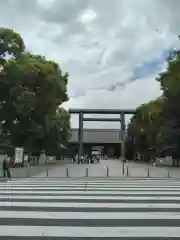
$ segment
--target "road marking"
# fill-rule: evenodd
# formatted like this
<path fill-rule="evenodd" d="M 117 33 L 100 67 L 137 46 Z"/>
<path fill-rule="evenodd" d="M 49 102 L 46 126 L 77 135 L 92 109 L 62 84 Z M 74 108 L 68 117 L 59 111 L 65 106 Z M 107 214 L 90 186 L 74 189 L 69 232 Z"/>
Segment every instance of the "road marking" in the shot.
<path fill-rule="evenodd" d="M 77 212 L 46 212 L 26 211 L 0 211 L 0 218 L 20 218 L 41 219 L 91 219 L 180 219 L 180 213 L 168 212 L 159 212 L 161 213 L 155 212 L 143 212 L 139 213 L 135 212 L 136 213 L 124 212 L 78 212 L 78 215 Z"/>
<path fill-rule="evenodd" d="M 0 236 L 29 237 L 31 236 L 36 237 L 40 237 L 43 233 L 43 237 L 89 237 L 93 238 L 108 237 L 145 237 L 167 237 L 171 238 L 176 237 L 177 239 L 180 235 L 180 227 L 64 227 L 56 226 L 58 227 L 40 226 L 6 226 L 0 225 Z"/>
<path fill-rule="evenodd" d="M 156 203 L 150 204 L 140 203 L 136 204 L 126 203 L 90 203 L 62 202 L 54 202 L 53 204 L 49 202 L 34 202 L 28 201 L 30 202 L 6 201 L 0 201 L 0 207 L 31 207 L 29 208 L 36 207 L 50 207 L 53 209 L 54 207 L 73 208 L 152 208 L 150 209 L 156 208 L 154 209 L 163 208 L 171 208 L 173 209 L 180 208 L 180 202 L 179 204 L 175 204 L 171 203 L 172 204 Z"/>
<path fill-rule="evenodd" d="M 66 196 L 44 196 L 40 195 L 32 196 L 24 195 L 26 196 L 16 195 L 0 195 L 0 199 L 5 199 L 6 197 L 9 199 L 26 199 L 43 200 L 47 199 L 45 200 L 67 199 L 84 200 L 82 199 L 95 200 L 143 200 L 160 200 L 164 201 L 169 200 L 169 201 L 178 200 L 180 201 L 180 197 L 178 196 L 168 197 L 156 196 L 152 197 L 148 196 L 149 197 L 142 196 L 138 197 L 134 196 L 134 197 L 125 196 L 119 197 L 121 196 L 86 196 L 71 196 L 70 199 L 68 195 Z"/>
<path fill-rule="evenodd" d="M 163 188 L 161 187 L 145 187 L 147 188 L 141 187 L 121 187 L 101 188 L 95 187 L 92 188 L 87 186 L 87 191 L 91 191 L 97 189 L 100 191 L 102 190 L 111 191 L 124 191 L 122 190 L 136 191 L 140 190 L 147 191 L 151 191 L 156 190 L 154 191 L 161 190 L 166 190 L 170 191 L 175 190 L 180 190 L 180 187 Z M 81 190 L 85 188 L 83 187 L 78 187 L 74 186 L 68 187 L 53 187 L 55 186 L 48 187 L 44 186 L 38 187 L 31 187 L 11 186 L 0 186 L 0 190 L 5 190 L 3 191 L 10 190 L 45 190 L 61 190 L 65 189 L 68 190 L 72 190 L 73 187 L 73 190 Z"/>
<path fill-rule="evenodd" d="M 24 195 L 28 194 L 32 195 L 36 193 L 38 196 L 38 194 L 45 195 L 56 195 L 61 194 L 70 195 L 74 194 L 76 195 L 81 194 L 85 195 L 88 194 L 92 196 L 93 195 L 105 195 L 103 194 L 112 195 L 140 195 L 138 196 L 145 195 L 175 195 L 180 196 L 180 190 L 178 191 L 173 191 L 173 190 L 168 192 L 166 191 L 144 191 L 88 191 L 84 192 L 83 193 L 84 189 L 83 187 L 81 191 L 77 190 L 78 191 L 71 190 L 73 191 L 61 191 L 57 190 L 53 191 L 38 191 L 36 192 L 32 190 L 26 190 L 22 191 L 14 190 L 0 190 L 0 195 L 4 194 L 5 196 L 9 195 L 20 194 Z"/>

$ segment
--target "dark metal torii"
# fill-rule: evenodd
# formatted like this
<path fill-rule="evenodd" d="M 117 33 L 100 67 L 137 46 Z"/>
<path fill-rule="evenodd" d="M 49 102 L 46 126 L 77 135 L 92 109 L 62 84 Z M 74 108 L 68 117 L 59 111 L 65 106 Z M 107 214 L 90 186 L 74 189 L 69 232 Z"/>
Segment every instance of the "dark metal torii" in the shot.
<path fill-rule="evenodd" d="M 79 116 L 79 129 L 78 133 L 79 151 L 79 155 L 80 157 L 83 153 L 83 123 L 84 121 L 88 121 L 113 122 L 120 122 L 121 126 L 120 130 L 121 132 L 121 156 L 124 160 L 125 156 L 125 114 L 134 114 L 135 112 L 135 110 L 127 109 L 69 109 L 69 113 L 72 114 L 78 114 Z M 120 117 L 118 118 L 84 118 L 84 114 L 112 114 L 110 115 L 120 114 Z"/>

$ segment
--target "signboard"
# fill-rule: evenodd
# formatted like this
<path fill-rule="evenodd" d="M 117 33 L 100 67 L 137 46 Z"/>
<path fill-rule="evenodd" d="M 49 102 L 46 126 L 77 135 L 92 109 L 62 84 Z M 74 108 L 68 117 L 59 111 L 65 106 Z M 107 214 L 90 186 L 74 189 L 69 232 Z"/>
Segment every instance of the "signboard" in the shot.
<path fill-rule="evenodd" d="M 56 162 L 56 156 L 50 156 L 48 157 L 47 158 L 47 163 L 48 163 L 51 164 L 49 163 L 55 164 Z"/>
<path fill-rule="evenodd" d="M 21 164 L 23 161 L 23 155 L 24 149 L 22 148 L 15 148 L 15 164 Z"/>
<path fill-rule="evenodd" d="M 100 155 L 101 153 L 102 152 L 95 150 L 97 151 L 93 150 L 92 153 L 92 155 Z"/>
<path fill-rule="evenodd" d="M 92 149 L 95 150 L 100 150 L 104 148 L 103 146 L 92 146 Z"/>

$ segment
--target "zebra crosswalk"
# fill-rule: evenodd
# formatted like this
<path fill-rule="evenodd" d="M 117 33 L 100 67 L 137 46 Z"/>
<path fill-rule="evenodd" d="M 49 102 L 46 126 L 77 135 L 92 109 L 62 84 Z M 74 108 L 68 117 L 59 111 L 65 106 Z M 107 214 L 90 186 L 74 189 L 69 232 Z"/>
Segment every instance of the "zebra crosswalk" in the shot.
<path fill-rule="evenodd" d="M 5 240 L 37 240 L 41 239 L 50 240 L 95 240 L 99 239 L 108 240 L 140 240 L 147 240 L 154 239 L 159 240 L 180 239 L 180 182 L 175 180 L 154 180 L 150 179 L 144 180 L 127 179 L 113 180 L 86 180 L 88 181 L 76 180 L 44 179 L 24 179 L 20 180 L 0 183 L 0 239 Z"/>

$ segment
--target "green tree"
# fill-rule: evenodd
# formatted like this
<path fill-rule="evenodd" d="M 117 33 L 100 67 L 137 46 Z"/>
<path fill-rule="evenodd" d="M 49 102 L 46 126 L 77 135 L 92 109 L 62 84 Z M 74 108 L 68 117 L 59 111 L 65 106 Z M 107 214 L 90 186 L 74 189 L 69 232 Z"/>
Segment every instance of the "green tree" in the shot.
<path fill-rule="evenodd" d="M 8 59 L 14 59 L 18 58 L 21 54 L 21 53 L 25 51 L 25 47 L 24 42 L 20 35 L 21 34 L 19 34 L 15 32 L 11 29 L 4 28 L 0 28 L 0 66 L 4 64 Z"/>
<path fill-rule="evenodd" d="M 164 100 L 161 98 L 158 99 L 150 102 L 146 104 L 144 104 L 137 108 L 135 115 L 132 118 L 128 127 L 128 146 L 132 148 L 132 144 L 135 152 L 138 152 L 142 154 L 147 154 L 149 150 L 155 149 L 155 147 L 157 143 L 157 135 L 159 132 L 163 124 L 163 116 Z"/>
<path fill-rule="evenodd" d="M 156 155 L 159 154 L 164 156 L 171 155 L 176 158 L 180 158 L 180 110 L 179 106 L 180 98 L 180 51 L 172 51 L 169 56 L 166 70 L 158 75 L 157 80 L 160 84 L 162 92 L 162 96 L 158 100 L 152 101 L 147 104 L 143 104 L 137 109 L 136 113 L 133 117 L 128 127 L 128 143 L 132 148 L 132 144 L 136 151 L 143 152 L 148 148 L 154 147 L 156 150 Z"/>
<path fill-rule="evenodd" d="M 177 51 L 172 53 L 168 61 L 168 65 L 166 71 L 159 74 L 159 76 L 157 79 L 161 86 L 161 89 L 163 93 L 162 95 L 164 99 L 165 103 L 164 113 L 164 117 L 166 121 L 166 125 L 164 127 L 162 132 L 159 136 L 159 141 L 161 145 L 162 151 L 164 150 L 166 154 L 169 154 L 180 157 L 180 109 L 178 104 L 180 101 L 180 52 L 178 51 Z"/>
<path fill-rule="evenodd" d="M 69 125 L 63 123 L 66 115 L 66 123 L 69 123 L 68 118 L 69 117 L 65 110 L 63 111 L 64 115 L 60 113 L 59 107 L 64 102 L 68 100 L 67 89 L 68 77 L 67 73 L 63 74 L 57 63 L 45 59 L 45 57 L 24 52 L 25 47 L 24 46 L 23 41 L 19 35 L 9 30 L 4 30 L 1 32 L 6 33 L 6 37 L 1 47 L 2 51 L 3 66 L 3 73 L 4 79 L 1 90 L 0 113 L 1 129 L 4 135 L 5 133 L 10 139 L 12 144 L 26 147 L 28 149 L 34 148 L 37 144 L 37 138 L 41 144 L 41 148 L 47 148 L 47 144 L 44 143 L 50 138 L 52 145 L 56 143 L 56 135 L 60 133 L 59 127 L 61 123 L 62 128 L 61 130 L 61 136 L 67 133 L 68 138 Z M 5 52 L 10 53 L 8 54 L 14 56 L 6 59 Z M 15 48 L 11 48 L 13 44 Z"/>
<path fill-rule="evenodd" d="M 11 104 L 9 104 L 9 96 L 10 98 L 9 91 L 9 83 L 8 85 L 6 74 L 4 70 L 4 65 L 11 59 L 16 59 L 24 52 L 25 48 L 25 46 L 23 40 L 20 35 L 12 30 L 13 29 L 0 28 L 0 120 L 1 124 L 3 122 L 4 124 L 5 116 L 6 115 L 13 115 L 14 113 L 13 108 Z M 0 134 L 3 134 L 2 130 Z M 6 135 L 3 135 L 3 139 L 4 137 Z"/>
<path fill-rule="evenodd" d="M 8 103 L 9 93 L 9 86 L 6 80 L 7 80 L 6 75 L 4 71 L 4 64 L 11 59 L 17 59 L 25 50 L 25 46 L 23 40 L 19 34 L 15 32 L 11 29 L 4 28 L 0 28 L 0 138 L 0 142 L 10 142 L 9 135 L 9 134 L 3 132 L 2 127 L 2 126 L 5 122 L 5 115 L 9 114 L 10 115 L 14 114 L 13 113 L 13 107 Z"/>
<path fill-rule="evenodd" d="M 37 147 L 40 149 L 44 149 L 48 151 L 54 151 L 59 149 L 63 146 L 62 145 L 66 146 L 69 139 L 71 135 L 70 119 L 70 115 L 69 114 L 66 110 L 62 108 L 58 108 L 55 116 L 52 116 L 51 119 L 46 119 L 46 126 L 48 127 L 42 127 L 41 131 L 38 133 L 41 133 L 37 137 L 35 142 Z"/>

